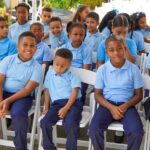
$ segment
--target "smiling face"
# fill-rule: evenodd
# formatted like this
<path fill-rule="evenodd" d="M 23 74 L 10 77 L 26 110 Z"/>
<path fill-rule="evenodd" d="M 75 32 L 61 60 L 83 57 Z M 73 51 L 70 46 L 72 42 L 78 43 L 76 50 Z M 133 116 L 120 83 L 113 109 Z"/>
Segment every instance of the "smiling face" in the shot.
<path fill-rule="evenodd" d="M 141 17 L 138 22 L 139 27 L 141 28 L 145 28 L 146 26 L 146 17 Z"/>
<path fill-rule="evenodd" d="M 24 62 L 29 60 L 32 59 L 33 56 L 36 50 L 36 42 L 35 38 L 34 38 L 30 36 L 25 36 L 27 37 L 22 37 L 19 41 L 17 47 L 19 55 L 19 57 L 23 62 L 24 60 Z"/>
<path fill-rule="evenodd" d="M 0 39 L 1 39 L 5 38 L 8 34 L 8 25 L 7 21 L 1 21 L 0 24 Z"/>
<path fill-rule="evenodd" d="M 52 12 L 44 11 L 43 11 L 41 15 L 41 18 L 43 23 L 48 24 L 51 18 L 52 14 Z"/>
<path fill-rule="evenodd" d="M 66 70 L 67 72 L 67 69 L 71 66 L 71 62 L 70 59 L 67 59 L 59 56 L 55 56 L 53 66 L 57 74 L 59 74 L 59 75 L 65 72 Z"/>
<path fill-rule="evenodd" d="M 106 46 L 106 54 L 108 55 L 113 66 L 117 67 L 121 67 L 124 63 L 125 59 L 125 48 L 123 42 L 119 41 L 109 41 Z"/>
<path fill-rule="evenodd" d="M 60 21 L 54 21 L 50 23 L 50 30 L 55 36 L 59 36 L 62 30 L 62 25 Z"/>

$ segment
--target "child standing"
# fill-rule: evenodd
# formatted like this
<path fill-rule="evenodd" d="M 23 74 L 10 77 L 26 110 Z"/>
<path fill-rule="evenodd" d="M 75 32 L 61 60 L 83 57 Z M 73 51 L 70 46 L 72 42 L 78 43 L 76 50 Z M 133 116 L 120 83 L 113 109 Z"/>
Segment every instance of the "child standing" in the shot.
<path fill-rule="evenodd" d="M 18 38 L 20 34 L 26 31 L 29 31 L 30 27 L 30 25 L 28 21 L 29 19 L 29 11 L 30 7 L 27 4 L 23 3 L 19 3 L 15 8 L 16 12 L 17 22 L 13 24 L 9 27 L 9 38 L 15 42 L 16 43 L 18 42 Z"/>
<path fill-rule="evenodd" d="M 38 64 L 46 64 L 47 68 L 50 62 L 51 60 L 52 62 L 52 56 L 49 48 L 45 43 L 41 41 L 44 34 L 44 30 L 42 24 L 38 23 L 34 23 L 30 26 L 30 30 L 36 37 L 37 45 L 37 49 L 33 57 L 40 63 Z"/>
<path fill-rule="evenodd" d="M 103 65 L 98 69 L 97 74 L 95 85 L 95 98 L 97 103 L 100 104 L 93 117 L 89 129 L 89 133 L 95 150 L 104 150 L 104 131 L 107 130 L 108 126 L 115 120 L 119 121 L 123 124 L 124 130 L 128 137 L 128 150 L 139 150 L 142 139 L 143 133 L 143 127 L 138 113 L 135 107 L 136 104 L 141 101 L 142 97 L 142 91 L 143 83 L 141 75 L 137 66 L 125 59 L 126 55 L 126 49 L 123 41 L 112 35 L 106 41 L 106 52 L 110 59 L 110 60 Z"/>
<path fill-rule="evenodd" d="M 1 48 L 0 53 L 0 60 L 4 59 L 5 57 L 13 54 L 17 53 L 16 46 L 16 44 L 10 40 L 7 36 L 8 36 L 8 25 L 7 20 L 3 17 L 0 16 L 0 50 Z"/>
<path fill-rule="evenodd" d="M 135 42 L 133 40 L 126 38 L 126 36 L 128 33 L 129 25 L 128 21 L 126 17 L 122 15 L 119 15 L 115 16 L 112 22 L 112 29 L 111 27 L 112 33 L 113 35 L 117 36 L 122 39 L 125 45 L 126 49 L 126 58 L 130 61 L 134 63 L 135 63 L 137 55 L 137 48 Z M 99 47 L 97 56 L 98 62 L 98 66 L 99 66 L 106 62 L 109 58 L 106 54 L 105 40 L 103 41 L 102 41 Z"/>
<path fill-rule="evenodd" d="M 27 142 L 28 118 L 28 112 L 32 105 L 32 101 L 33 97 L 31 96 L 31 92 L 37 87 L 41 79 L 42 69 L 40 65 L 33 59 L 33 56 L 36 50 L 36 37 L 30 32 L 25 32 L 20 35 L 18 42 L 17 48 L 18 50 L 18 54 L 6 57 L 0 64 L 0 118 L 4 117 L 8 111 L 9 109 L 12 120 L 12 122 L 15 132 L 14 145 L 17 150 L 27 150 Z"/>
<path fill-rule="evenodd" d="M 46 7 L 42 9 L 41 20 L 42 23 L 44 27 L 44 33 L 43 40 L 46 44 L 50 46 L 49 37 L 49 31 L 50 33 L 49 24 L 52 14 L 52 10 L 53 9 L 49 8 Z"/>
<path fill-rule="evenodd" d="M 53 54 L 53 57 L 56 49 L 57 48 L 68 42 L 68 38 L 66 33 L 62 26 L 62 22 L 60 18 L 58 17 L 52 17 L 50 20 L 49 26 L 50 30 L 49 41 L 50 39 L 51 50 Z"/>
<path fill-rule="evenodd" d="M 81 119 L 82 106 L 83 106 L 81 99 L 80 101 L 81 95 L 81 90 L 80 92 L 81 84 L 79 78 L 74 74 L 70 68 L 71 64 L 72 57 L 72 53 L 69 50 L 65 49 L 60 49 L 56 51 L 56 52 L 53 65 L 53 69 L 49 70 L 47 73 L 44 84 L 45 88 L 44 95 L 45 93 L 45 108 L 44 113 L 46 114 L 44 118 L 41 121 L 41 126 L 43 134 L 43 146 L 44 150 L 56 150 L 56 148 L 53 143 L 52 138 L 52 126 L 56 124 L 58 120 L 63 119 L 63 126 L 64 126 L 67 137 L 66 149 L 69 150 L 77 150 L 77 143 L 78 131 L 79 123 Z M 51 104 L 49 108 L 50 100 L 51 98 Z"/>

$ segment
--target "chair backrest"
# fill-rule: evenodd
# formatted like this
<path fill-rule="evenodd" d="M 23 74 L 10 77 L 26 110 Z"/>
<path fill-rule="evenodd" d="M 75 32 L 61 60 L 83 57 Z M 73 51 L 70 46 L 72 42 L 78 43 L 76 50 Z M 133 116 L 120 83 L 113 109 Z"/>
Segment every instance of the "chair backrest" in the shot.
<path fill-rule="evenodd" d="M 88 70 L 85 69 L 72 67 L 73 72 L 76 74 L 77 74 L 81 81 L 82 82 L 92 85 L 96 84 L 95 83 L 96 76 L 96 72 L 95 72 Z"/>
<path fill-rule="evenodd" d="M 92 52 L 92 63 L 97 63 L 97 52 Z"/>
<path fill-rule="evenodd" d="M 150 76 L 146 74 L 142 75 L 142 76 L 144 84 L 144 89 L 150 90 Z"/>
<path fill-rule="evenodd" d="M 142 53 L 142 55 L 140 57 L 140 70 L 141 74 L 147 74 L 146 65 L 147 56 L 146 53 Z"/>
<path fill-rule="evenodd" d="M 150 43 L 148 43 L 144 42 L 144 48 L 146 53 L 149 53 L 150 51 Z"/>

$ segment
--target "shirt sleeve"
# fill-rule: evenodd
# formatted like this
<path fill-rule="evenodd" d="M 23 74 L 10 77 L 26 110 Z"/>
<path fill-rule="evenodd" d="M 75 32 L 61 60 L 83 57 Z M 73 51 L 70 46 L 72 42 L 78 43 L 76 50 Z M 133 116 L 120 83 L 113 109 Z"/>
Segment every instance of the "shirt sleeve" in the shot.
<path fill-rule="evenodd" d="M 48 70 L 45 77 L 44 84 L 44 88 L 49 88 L 50 82 L 49 83 L 50 75 L 50 70 Z"/>
<path fill-rule="evenodd" d="M 71 87 L 74 88 L 78 88 L 76 87 L 81 88 L 81 82 L 79 78 L 76 74 L 72 73 L 71 76 Z"/>
<path fill-rule="evenodd" d="M 132 40 L 128 41 L 126 41 L 127 43 L 128 48 L 132 56 L 135 58 L 137 57 L 137 47 L 134 41 Z"/>
<path fill-rule="evenodd" d="M 16 43 L 15 43 L 11 41 L 10 40 L 9 49 L 8 55 L 16 54 L 17 52 Z"/>
<path fill-rule="evenodd" d="M 100 61 L 106 62 L 105 61 L 106 49 L 105 44 L 105 40 L 103 40 L 100 44 L 100 45 L 97 52 L 97 59 Z"/>
<path fill-rule="evenodd" d="M 83 64 L 92 64 L 92 51 L 90 46 L 86 45 L 84 48 L 84 53 L 83 60 Z"/>
<path fill-rule="evenodd" d="M 45 44 L 44 51 L 43 61 L 52 61 L 52 55 L 50 50 L 48 46 L 46 45 Z"/>
<path fill-rule="evenodd" d="M 137 37 L 138 39 L 137 46 L 137 50 L 140 51 L 144 50 L 145 49 L 144 46 L 144 39 L 142 35 L 140 34 L 139 33 Z"/>

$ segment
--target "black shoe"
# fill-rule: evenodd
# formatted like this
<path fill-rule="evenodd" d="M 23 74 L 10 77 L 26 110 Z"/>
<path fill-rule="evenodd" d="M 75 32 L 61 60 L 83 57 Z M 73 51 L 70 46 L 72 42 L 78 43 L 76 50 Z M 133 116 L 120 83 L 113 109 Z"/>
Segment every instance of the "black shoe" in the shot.
<path fill-rule="evenodd" d="M 124 140 L 124 132 L 122 136 L 115 135 L 114 139 L 115 143 L 122 143 Z"/>

